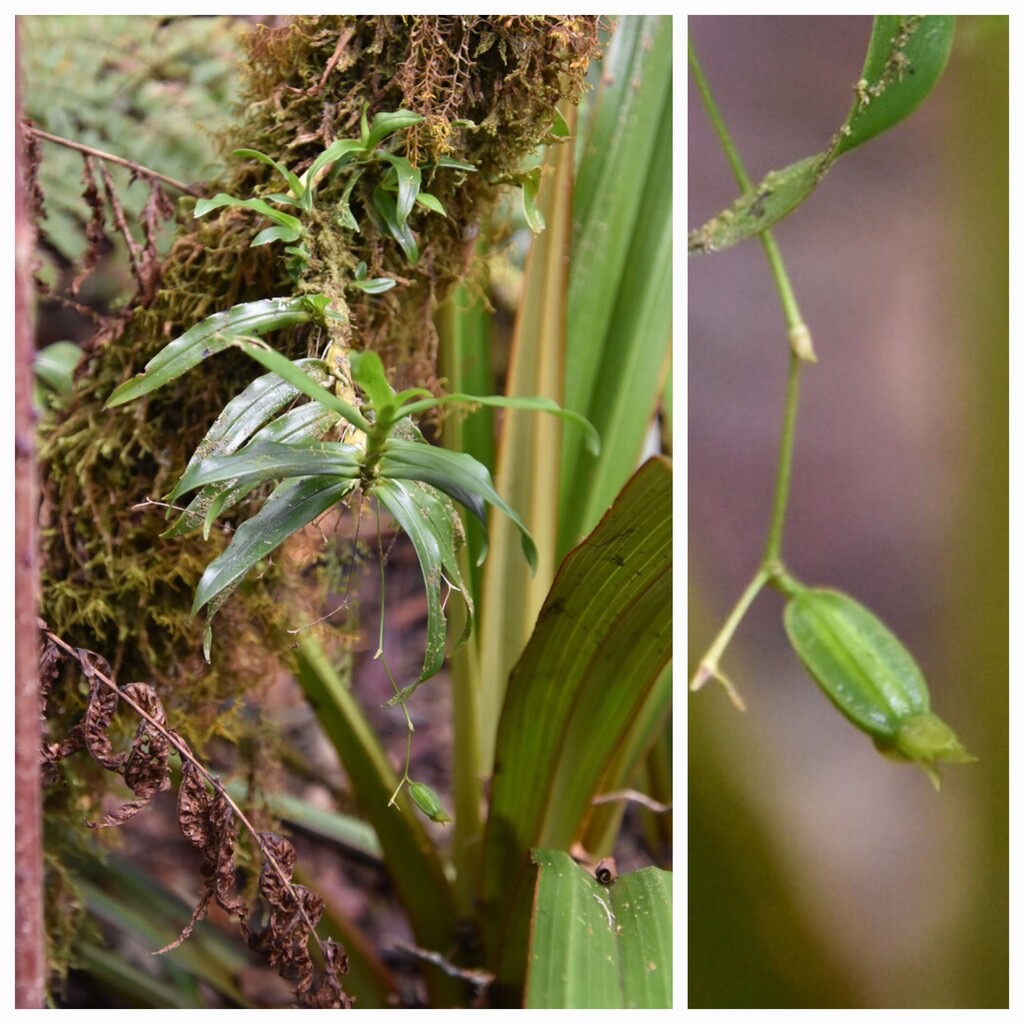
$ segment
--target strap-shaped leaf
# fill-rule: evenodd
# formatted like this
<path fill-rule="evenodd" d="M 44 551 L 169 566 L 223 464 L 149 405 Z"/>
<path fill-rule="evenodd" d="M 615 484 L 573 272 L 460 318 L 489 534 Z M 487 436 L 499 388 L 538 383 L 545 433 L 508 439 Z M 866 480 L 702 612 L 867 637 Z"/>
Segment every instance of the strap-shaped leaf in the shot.
<path fill-rule="evenodd" d="M 197 201 L 194 213 L 195 218 L 200 218 L 215 209 L 223 207 L 243 207 L 259 213 L 274 221 L 278 225 L 287 229 L 290 236 L 286 240 L 293 241 L 303 234 L 302 222 L 297 218 L 276 209 L 260 198 L 241 199 L 224 193 L 219 193 L 212 198 Z"/>
<path fill-rule="evenodd" d="M 329 477 L 308 477 L 286 481 L 277 487 L 257 514 L 239 526 L 227 548 L 205 570 L 197 588 L 191 612 L 193 616 L 225 590 L 241 581 L 245 574 L 281 544 L 289 536 L 313 521 L 341 500 L 355 488 L 357 482 Z"/>
<path fill-rule="evenodd" d="M 462 541 L 461 522 L 451 503 L 429 487 L 412 481 L 380 480 L 374 487 L 373 494 L 408 535 L 416 551 L 424 580 L 428 609 L 427 639 L 423 664 L 417 685 L 437 673 L 443 664 L 445 655 L 446 625 L 442 588 L 445 580 L 461 593 L 466 601 L 467 612 L 465 628 L 452 649 L 461 646 L 468 637 L 472 626 L 472 603 L 459 571 L 457 553 Z M 396 700 L 405 700 L 416 685 L 402 691 Z"/>
<path fill-rule="evenodd" d="M 291 409 L 252 434 L 252 441 L 270 441 L 286 444 L 294 444 L 321 439 L 339 420 L 338 415 L 314 402 Z M 229 482 L 205 486 L 192 501 L 173 526 L 161 536 L 168 537 L 180 535 L 200 526 L 204 525 L 204 538 L 208 535 L 210 527 L 222 511 L 233 506 L 252 490 L 252 486 L 238 487 Z M 227 453 L 211 450 L 207 455 Z"/>
<path fill-rule="evenodd" d="M 436 448 L 429 445 L 393 438 L 386 443 L 379 471 L 383 478 L 423 481 L 449 495 L 467 507 L 480 521 L 485 522 L 483 503 L 487 502 L 508 516 L 520 531 L 523 551 L 532 570 L 537 568 L 537 550 L 529 532 L 516 512 L 507 504 L 494 487 L 489 470 L 470 455 Z M 481 550 L 480 561 L 486 556 L 486 539 Z"/>
<path fill-rule="evenodd" d="M 396 219 L 400 228 L 404 228 L 409 215 L 414 207 L 420 188 L 422 173 L 418 167 L 413 167 L 406 157 L 388 153 L 381 153 L 380 157 L 391 164 L 397 178 Z"/>
<path fill-rule="evenodd" d="M 382 220 L 386 228 L 402 249 L 410 265 L 415 265 L 419 255 L 418 244 L 407 222 L 399 220 L 396 199 L 391 193 L 379 186 L 373 191 L 373 199 L 374 207 Z"/>
<path fill-rule="evenodd" d="M 293 196 L 297 198 L 301 195 L 303 190 L 302 183 L 296 175 L 273 158 L 259 151 L 248 148 L 241 148 L 233 151 L 233 156 L 241 158 L 251 158 L 274 168 L 287 182 Z"/>
<path fill-rule="evenodd" d="M 240 304 L 210 316 L 167 345 L 148 362 L 141 373 L 118 386 L 107 401 L 106 407 L 110 408 L 127 403 L 153 391 L 178 378 L 208 357 L 229 347 L 237 335 L 261 335 L 270 331 L 309 322 L 317 315 L 308 295 L 288 298 L 266 299 Z"/>
<path fill-rule="evenodd" d="M 192 464 L 179 481 L 171 495 L 172 500 L 184 493 L 214 483 L 232 481 L 238 485 L 251 487 L 266 481 L 294 477 L 319 476 L 350 480 L 359 478 L 359 459 L 362 450 L 352 445 L 334 442 L 323 442 L 300 445 L 290 445 L 256 440 L 235 453 L 219 456 L 213 456 Z"/>

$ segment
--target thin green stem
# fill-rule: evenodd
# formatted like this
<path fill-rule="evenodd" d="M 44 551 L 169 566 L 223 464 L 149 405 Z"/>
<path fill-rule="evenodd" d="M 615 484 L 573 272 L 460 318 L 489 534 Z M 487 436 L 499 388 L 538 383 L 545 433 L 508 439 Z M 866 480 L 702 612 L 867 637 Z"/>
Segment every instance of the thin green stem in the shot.
<path fill-rule="evenodd" d="M 768 581 L 772 573 L 763 565 L 750 582 L 737 602 L 717 635 L 700 662 L 690 684 L 690 690 L 697 691 L 713 678 L 721 683 L 737 708 L 744 711 L 745 706 L 739 694 L 731 682 L 721 670 L 719 662 L 739 625 L 753 601 Z"/>
<path fill-rule="evenodd" d="M 719 663 L 736 630 L 753 601 L 765 584 L 786 575 L 782 560 L 782 539 L 789 498 L 800 380 L 803 363 L 816 361 L 810 332 L 804 322 L 782 257 L 771 232 L 766 230 L 760 236 L 780 300 L 787 325 L 790 353 L 774 499 L 767 541 L 760 568 L 732 610 L 712 644 L 700 662 L 691 683 L 691 689 L 697 690 L 712 678 L 722 684 L 737 707 L 742 708 L 743 704 L 733 685 L 721 671 Z M 715 103 L 690 37 L 688 44 L 688 56 L 691 73 L 727 160 L 741 190 L 745 192 L 752 188 L 751 181 Z"/>
<path fill-rule="evenodd" d="M 798 403 L 802 361 L 795 353 L 790 352 L 782 430 L 779 445 L 779 453 L 771 523 L 762 563 L 765 568 L 782 564 L 781 546 L 790 489 L 796 418 Z"/>

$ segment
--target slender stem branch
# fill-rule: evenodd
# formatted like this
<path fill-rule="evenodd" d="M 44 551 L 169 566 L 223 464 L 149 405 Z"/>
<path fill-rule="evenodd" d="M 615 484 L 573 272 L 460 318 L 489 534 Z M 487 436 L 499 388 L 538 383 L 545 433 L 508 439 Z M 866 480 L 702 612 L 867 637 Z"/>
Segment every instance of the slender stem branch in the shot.
<path fill-rule="evenodd" d="M 802 362 L 795 352 L 790 352 L 782 430 L 780 440 L 776 482 L 771 523 L 762 563 L 765 568 L 782 564 L 781 546 L 790 489 L 793 454 Z"/>
<path fill-rule="evenodd" d="M 749 607 L 764 585 L 785 572 L 782 560 L 782 539 L 789 497 L 800 380 L 803 362 L 816 362 L 810 333 L 804 321 L 779 249 L 770 230 L 765 230 L 760 236 L 781 303 L 788 330 L 790 353 L 775 490 L 769 532 L 760 568 L 729 615 L 719 633 L 702 659 L 691 682 L 691 689 L 698 689 L 711 679 L 718 679 L 738 708 L 744 706 L 734 687 L 719 667 L 719 661 Z M 711 122 L 740 189 L 745 192 L 752 190 L 752 183 L 715 103 L 690 37 L 688 48 L 690 70 Z"/>
<path fill-rule="evenodd" d="M 181 192 L 200 198 L 203 194 L 191 186 L 125 158 L 43 131 L 31 125 L 23 124 L 24 130 L 39 138 L 129 169 L 138 175 L 153 180 L 158 180 Z"/>

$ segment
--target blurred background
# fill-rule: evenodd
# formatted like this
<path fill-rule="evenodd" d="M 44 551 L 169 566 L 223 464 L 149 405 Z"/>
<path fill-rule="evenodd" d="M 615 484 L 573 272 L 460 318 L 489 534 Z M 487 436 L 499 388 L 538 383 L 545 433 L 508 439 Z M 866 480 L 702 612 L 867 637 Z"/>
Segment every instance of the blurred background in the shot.
<path fill-rule="evenodd" d="M 840 160 L 813 196 L 775 231 L 820 362 L 804 371 L 785 552 L 789 569 L 805 583 L 843 589 L 875 611 L 913 652 L 930 683 L 933 706 L 980 761 L 946 770 L 939 795 L 920 770 L 885 760 L 839 715 L 798 664 L 783 634 L 781 596 L 761 593 L 722 661 L 749 706 L 741 715 L 714 683 L 689 699 L 689 1007 L 1006 1008 L 1008 998 L 1008 19 L 962 16 L 948 69 L 933 93 L 909 119 Z M 770 518 L 787 361 L 785 324 L 762 250 L 752 239 L 729 251 L 689 259 L 688 375 L 689 657 L 691 671 L 758 566 Z M 872 27 L 868 17 L 690 17 L 689 30 L 721 113 L 752 179 L 824 149 L 849 110 Z M 689 228 L 699 227 L 739 193 L 694 88 L 689 88 Z"/>

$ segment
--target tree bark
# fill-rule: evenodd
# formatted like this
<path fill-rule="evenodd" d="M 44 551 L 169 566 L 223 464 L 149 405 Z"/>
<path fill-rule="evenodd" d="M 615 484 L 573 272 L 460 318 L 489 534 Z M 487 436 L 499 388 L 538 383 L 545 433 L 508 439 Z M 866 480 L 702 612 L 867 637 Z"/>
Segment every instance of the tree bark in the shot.
<path fill-rule="evenodd" d="M 27 212 L 22 167 L 22 150 L 19 138 L 16 177 L 15 488 L 15 677 L 15 926 L 15 1005 L 18 1009 L 43 1007 L 46 969 L 42 926 L 43 908 L 39 751 L 40 742 L 38 648 L 36 619 L 38 604 L 38 564 L 35 526 L 38 506 L 32 398 L 32 365 L 34 354 L 31 299 L 32 293 L 31 268 L 34 234 Z M 16 124 L 21 98 L 16 95 Z"/>

